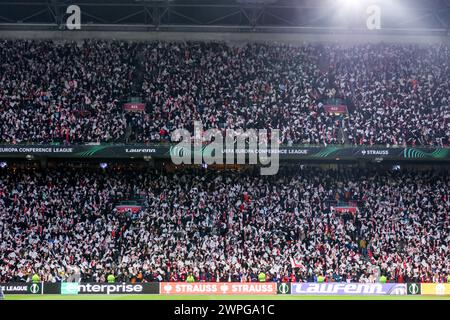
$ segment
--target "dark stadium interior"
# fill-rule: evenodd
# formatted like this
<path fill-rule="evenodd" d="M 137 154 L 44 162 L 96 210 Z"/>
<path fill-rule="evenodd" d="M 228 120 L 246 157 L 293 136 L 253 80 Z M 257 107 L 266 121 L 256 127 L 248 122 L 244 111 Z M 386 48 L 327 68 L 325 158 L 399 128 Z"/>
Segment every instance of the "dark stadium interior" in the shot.
<path fill-rule="evenodd" d="M 344 16 L 336 16 L 335 11 L 344 2 L 340 0 L 113 0 L 80 0 L 76 2 L 83 10 L 82 17 L 88 29 L 134 30 L 190 30 L 218 30 L 223 27 L 228 31 L 240 31 L 259 30 L 263 32 L 277 28 L 282 28 L 283 32 L 303 29 L 319 31 L 324 28 L 345 29 L 361 30 L 362 18 L 349 19 Z M 0 23 L 4 24 L 3 28 L 25 29 L 36 28 L 59 29 L 64 28 L 63 20 L 67 17 L 66 8 L 70 3 L 65 0 L 14 0 L 1 0 L 0 5 Z M 436 32 L 448 31 L 450 16 L 448 0 L 394 0 L 398 7 L 388 7 L 383 18 L 384 28 L 391 32 L 398 28 L 404 31 L 409 28 L 416 29 L 418 24 Z M 400 19 L 390 11 L 399 7 L 411 11 L 412 16 L 406 16 Z"/>

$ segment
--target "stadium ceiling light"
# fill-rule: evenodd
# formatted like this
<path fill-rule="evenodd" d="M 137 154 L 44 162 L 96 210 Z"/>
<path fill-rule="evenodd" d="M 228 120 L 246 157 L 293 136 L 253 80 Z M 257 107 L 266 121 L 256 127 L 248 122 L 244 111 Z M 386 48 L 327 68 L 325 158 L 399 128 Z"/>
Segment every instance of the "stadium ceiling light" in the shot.
<path fill-rule="evenodd" d="M 355 7 L 359 6 L 362 2 L 361 0 L 338 0 L 338 4 L 344 7 Z"/>

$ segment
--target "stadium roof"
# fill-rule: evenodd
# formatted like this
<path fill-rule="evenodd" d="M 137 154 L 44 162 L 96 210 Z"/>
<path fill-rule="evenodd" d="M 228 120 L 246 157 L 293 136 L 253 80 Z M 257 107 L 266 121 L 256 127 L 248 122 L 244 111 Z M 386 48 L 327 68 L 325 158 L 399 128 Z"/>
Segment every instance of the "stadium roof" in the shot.
<path fill-rule="evenodd" d="M 76 4 L 81 8 L 81 24 L 92 30 L 122 30 L 203 31 L 223 31 L 227 32 L 252 31 L 271 32 L 280 30 L 295 32 L 324 30 L 328 31 L 339 30 L 361 30 L 365 28 L 365 8 L 372 3 L 379 4 L 382 10 L 382 29 L 387 32 L 414 31 L 428 31 L 448 34 L 450 29 L 450 0 L 281 0 L 80 0 L 76 1 L 58 0 L 0 0 L 0 29 L 13 29 L 28 30 L 37 29 L 64 30 L 67 16 L 66 10 L 69 5 Z M 342 8 L 351 5 L 358 7 L 360 11 L 348 11 L 342 14 Z"/>

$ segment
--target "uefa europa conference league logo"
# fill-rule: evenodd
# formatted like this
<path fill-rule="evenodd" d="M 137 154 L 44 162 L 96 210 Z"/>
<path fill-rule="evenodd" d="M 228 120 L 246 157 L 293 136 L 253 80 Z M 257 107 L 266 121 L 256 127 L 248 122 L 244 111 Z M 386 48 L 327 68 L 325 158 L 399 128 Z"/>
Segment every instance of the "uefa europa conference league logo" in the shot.
<path fill-rule="evenodd" d="M 41 294 L 42 292 L 42 285 L 39 283 L 26 284 L 24 283 L 12 283 L 10 284 L 0 284 L 0 286 L 2 290 L 5 294 Z"/>
<path fill-rule="evenodd" d="M 420 284 L 416 283 L 408 283 L 407 286 L 407 294 L 410 295 L 417 295 L 421 294 L 421 288 Z"/>
<path fill-rule="evenodd" d="M 262 129 L 258 130 L 250 129 L 246 131 L 230 129 L 226 129 L 226 138 L 223 137 L 222 132 L 218 129 L 210 129 L 203 131 L 202 123 L 198 121 L 194 121 L 194 135 L 193 139 L 189 131 L 185 129 L 177 129 L 173 131 L 171 135 L 172 141 L 180 141 L 174 148 L 170 155 L 173 163 L 177 165 L 182 164 L 192 164 L 191 141 L 194 140 L 193 162 L 200 165 L 204 163 L 208 165 L 215 164 L 224 164 L 224 153 L 225 155 L 225 164 L 246 164 L 246 157 L 248 154 L 249 164 L 258 164 L 258 158 L 260 164 L 267 167 L 261 167 L 260 171 L 262 175 L 274 175 L 278 172 L 279 166 L 279 129 L 272 129 L 270 133 L 270 150 L 268 146 L 269 137 L 266 129 Z M 202 142 L 210 142 L 205 147 Z"/>
<path fill-rule="evenodd" d="M 278 283 L 277 286 L 277 294 L 291 294 L 291 287 L 290 283 Z"/>
<path fill-rule="evenodd" d="M 29 288 L 30 292 L 34 294 L 38 294 L 40 291 L 40 285 L 35 283 L 33 284 L 31 284 Z"/>

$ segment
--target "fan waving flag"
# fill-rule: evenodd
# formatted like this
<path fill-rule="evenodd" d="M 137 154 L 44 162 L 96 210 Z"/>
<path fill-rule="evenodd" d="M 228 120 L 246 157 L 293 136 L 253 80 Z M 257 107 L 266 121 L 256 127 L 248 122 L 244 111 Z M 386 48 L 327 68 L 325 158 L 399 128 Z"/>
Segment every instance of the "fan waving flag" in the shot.
<path fill-rule="evenodd" d="M 290 259 L 291 261 L 292 268 L 302 268 L 303 266 L 299 261 L 291 257 Z"/>

